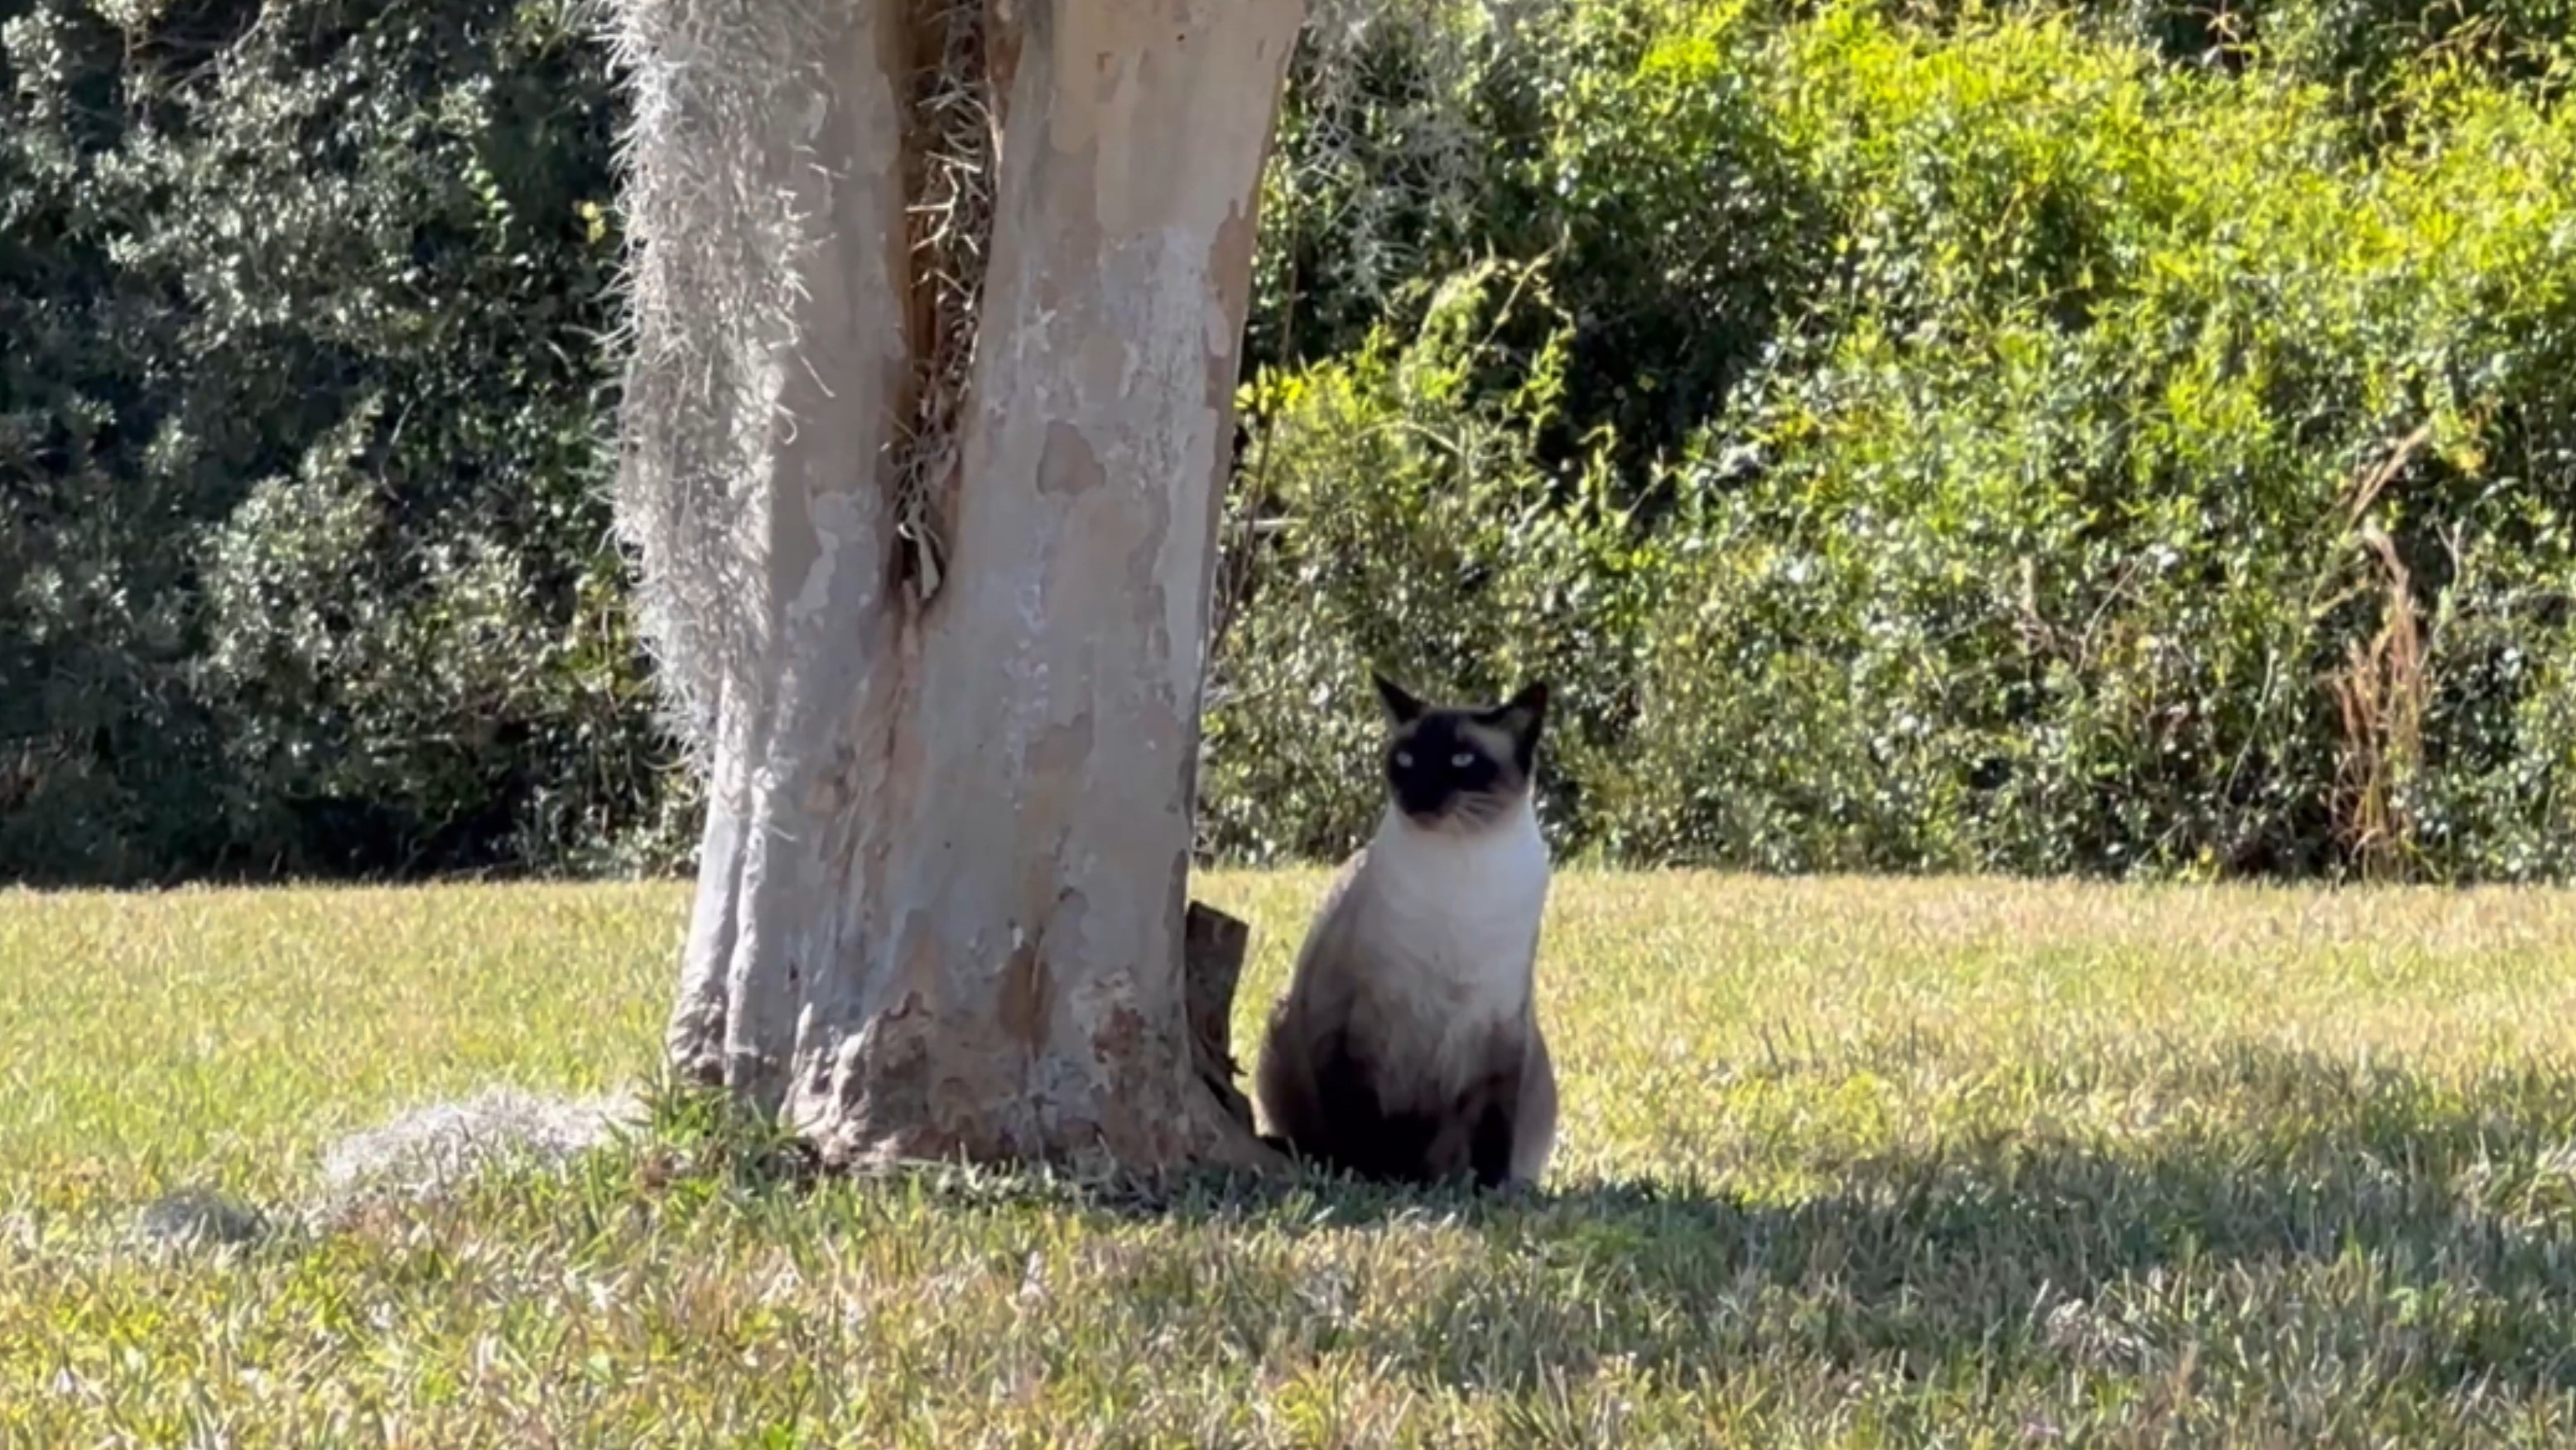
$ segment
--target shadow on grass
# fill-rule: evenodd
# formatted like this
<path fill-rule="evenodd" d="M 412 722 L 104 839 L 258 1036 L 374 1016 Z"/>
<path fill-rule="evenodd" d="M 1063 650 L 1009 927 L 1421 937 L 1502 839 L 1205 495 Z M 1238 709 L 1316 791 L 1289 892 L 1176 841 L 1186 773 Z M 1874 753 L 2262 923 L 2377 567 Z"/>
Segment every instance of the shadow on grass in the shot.
<path fill-rule="evenodd" d="M 1984 1397 L 1998 1385 L 2116 1380 L 2334 1405 L 2576 1392 L 2576 1074 L 2534 1062 L 2459 1078 L 2241 1043 L 2140 1051 L 2135 1059 L 2021 1067 L 1988 1110 L 1869 1151 L 1767 1152 L 1710 1184 L 1660 1180 L 1574 1182 L 1536 1193 L 1417 1192 L 1318 1176 L 1187 1175 L 1156 1182 L 1083 1183 L 1043 1173 L 924 1167 L 832 1193 L 905 1192 L 962 1215 L 1044 1208 L 1110 1229 L 1169 1228 L 1108 1268 L 1105 1293 L 1202 1330 L 1230 1324 L 1252 1359 L 1280 1332 L 1440 1382 L 1518 1392 L 1616 1360 L 1671 1380 L 1751 1367 L 1863 1377 Z M 699 1110 L 664 1119 L 629 1151 L 637 1191 L 766 1201 L 788 1211 L 821 1181 L 788 1141 Z M 1938 1052 L 1954 1063 L 1976 1059 L 1909 1034 L 1824 1064 L 1768 1064 L 1763 1071 L 1831 1080 Z M 2126 1107 L 2123 1130 L 2048 1130 L 2051 1115 L 2107 1096 Z M 1371 1291 L 1369 1273 L 1399 1275 L 1398 1290 Z"/>
<path fill-rule="evenodd" d="M 1379 1357 L 1452 1381 L 1526 1389 L 1540 1373 L 1618 1356 L 1668 1375 L 1768 1359 L 1892 1371 L 1908 1379 L 1971 1386 L 2025 1371 L 2136 1377 L 2163 1373 L 2356 1397 L 2424 1390 L 2576 1391 L 2576 1076 L 2535 1063 L 2442 1082 L 2396 1067 L 2236 1043 L 2158 1067 L 2152 1098 L 2176 1106 L 2153 1129 L 2086 1139 L 2019 1129 L 1912 1136 L 1902 1147 L 1797 1165 L 1824 1192 L 1770 1196 L 1663 1180 L 1575 1183 L 1542 1193 L 1411 1192 L 1324 1178 L 1203 1177 L 1155 1186 L 1033 1186 L 1026 1177 L 951 1183 L 959 1201 L 1038 1194 L 1086 1215 L 1306 1235 L 1439 1222 L 1479 1242 L 1409 1294 L 1419 1307 L 1342 1331 Z"/>

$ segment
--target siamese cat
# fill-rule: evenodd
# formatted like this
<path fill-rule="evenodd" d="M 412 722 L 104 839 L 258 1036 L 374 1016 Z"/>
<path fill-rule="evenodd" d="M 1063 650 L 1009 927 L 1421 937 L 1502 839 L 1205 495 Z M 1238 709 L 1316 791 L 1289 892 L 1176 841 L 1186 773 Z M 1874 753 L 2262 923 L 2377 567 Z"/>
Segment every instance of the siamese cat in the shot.
<path fill-rule="evenodd" d="M 1299 1156 L 1367 1178 L 1421 1184 L 1470 1177 L 1486 1188 L 1535 1182 L 1554 1144 L 1557 1098 L 1552 1065 L 1534 1007 L 1534 961 L 1551 868 L 1533 809 L 1531 779 L 1545 714 L 1546 686 L 1533 682 L 1500 706 L 1431 707 L 1381 675 L 1374 678 L 1390 724 L 1382 764 L 1389 798 L 1374 836 L 1336 875 L 1308 931 L 1287 992 L 1272 1013 L 1254 1082 L 1270 1131 Z"/>

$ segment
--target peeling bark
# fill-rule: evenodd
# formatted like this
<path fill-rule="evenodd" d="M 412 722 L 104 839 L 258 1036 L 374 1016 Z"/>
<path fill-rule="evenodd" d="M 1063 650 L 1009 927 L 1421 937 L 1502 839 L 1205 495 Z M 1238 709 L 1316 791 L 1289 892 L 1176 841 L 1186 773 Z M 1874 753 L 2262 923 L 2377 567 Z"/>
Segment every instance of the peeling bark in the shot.
<path fill-rule="evenodd" d="M 1250 1101 L 1236 1084 L 1239 1068 L 1230 1047 L 1232 1009 L 1249 938 L 1248 924 L 1193 900 L 1186 908 L 1184 962 L 1185 999 L 1192 1035 L 1193 1060 L 1201 1078 L 1222 1105 L 1247 1132 L 1255 1128 L 1255 1120 Z"/>
<path fill-rule="evenodd" d="M 756 298 L 786 298 L 768 331 L 738 325 L 711 344 L 668 315 L 640 319 L 702 346 L 635 366 L 641 396 L 680 400 L 729 438 L 725 530 L 674 541 L 675 452 L 698 443 L 630 410 L 621 509 L 680 616 L 658 638 L 688 645 L 712 796 L 668 1051 L 679 1071 L 783 1112 L 835 1162 L 926 1156 L 1108 1158 L 1132 1166 L 1261 1159 L 1220 1033 L 1211 1056 L 1185 984 L 1186 894 L 1204 644 L 1260 173 L 1300 0 L 1002 0 L 981 38 L 1001 116 L 971 376 L 940 488 L 905 492 L 899 421 L 919 414 L 920 280 L 907 238 L 905 149 L 920 13 L 911 0 L 858 0 L 813 23 L 810 60 L 742 95 L 710 94 L 711 127 L 670 106 L 638 126 L 635 190 L 668 209 L 636 218 L 645 258 L 708 231 L 762 241 L 711 261 L 721 316 Z M 748 12 L 702 0 L 627 0 L 625 39 L 642 84 L 685 93 L 711 42 Z M 689 198 L 652 178 L 703 163 L 709 145 L 732 149 L 738 185 Z M 905 552 L 925 521 L 939 543 L 935 590 Z M 1242 945 L 1238 922 L 1230 962 L 1210 969 L 1228 1004 Z M 745 228 L 744 214 L 787 218 L 769 231 Z"/>

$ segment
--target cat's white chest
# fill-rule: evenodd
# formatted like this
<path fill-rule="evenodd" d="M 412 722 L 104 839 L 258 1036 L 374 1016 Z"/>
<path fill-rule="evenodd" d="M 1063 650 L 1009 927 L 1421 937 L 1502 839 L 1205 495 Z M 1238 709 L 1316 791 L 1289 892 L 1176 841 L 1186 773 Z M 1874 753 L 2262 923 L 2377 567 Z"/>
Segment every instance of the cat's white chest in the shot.
<path fill-rule="evenodd" d="M 1386 1003 L 1425 1025 L 1447 1024 L 1468 1031 L 1527 1010 L 1534 956 L 1552 869 L 1533 814 L 1525 803 L 1512 819 L 1467 837 L 1415 830 L 1391 813 L 1371 843 L 1366 864 L 1370 935 L 1393 959 L 1384 963 L 1374 985 L 1385 992 Z"/>

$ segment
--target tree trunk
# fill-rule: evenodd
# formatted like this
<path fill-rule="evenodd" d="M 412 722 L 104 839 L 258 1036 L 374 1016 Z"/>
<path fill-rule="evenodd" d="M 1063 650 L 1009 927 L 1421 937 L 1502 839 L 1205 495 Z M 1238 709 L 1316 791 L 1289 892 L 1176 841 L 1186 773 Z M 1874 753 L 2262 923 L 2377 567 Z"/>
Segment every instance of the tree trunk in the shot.
<path fill-rule="evenodd" d="M 1133 1166 L 1255 1159 L 1261 1151 L 1195 1055 L 1182 971 L 1203 649 L 1261 170 L 1301 0 L 830 0 L 813 7 L 623 0 L 621 37 L 637 98 L 627 202 L 637 247 L 620 523 L 642 554 L 644 618 L 710 787 L 698 889 L 667 1046 L 679 1072 L 783 1112 L 834 1161 L 926 1156 L 1108 1158 Z"/>

